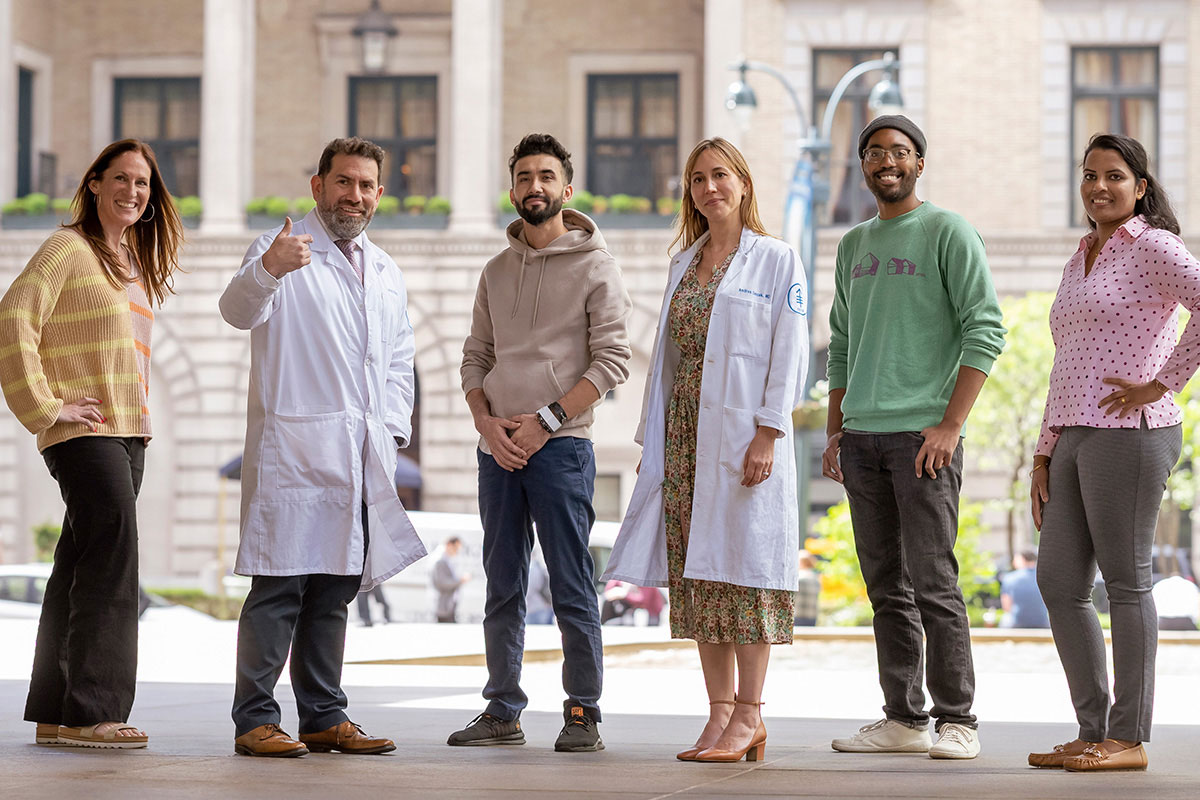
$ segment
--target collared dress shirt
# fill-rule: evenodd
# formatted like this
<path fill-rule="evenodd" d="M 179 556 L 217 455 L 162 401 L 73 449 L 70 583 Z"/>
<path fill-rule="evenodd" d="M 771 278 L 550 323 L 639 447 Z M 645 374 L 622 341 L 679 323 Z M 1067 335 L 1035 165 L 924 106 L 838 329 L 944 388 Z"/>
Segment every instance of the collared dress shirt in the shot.
<path fill-rule="evenodd" d="M 1085 259 L 1096 232 L 1082 237 L 1077 251 L 1067 263 L 1050 315 L 1050 325 L 1056 349 L 1041 431 L 1035 454 L 1050 456 L 1063 427 L 1139 428 L 1143 418 L 1150 429 L 1179 424 L 1183 415 L 1172 394 L 1181 390 L 1200 365 L 1200 264 L 1179 237 L 1167 231 L 1149 226 L 1141 215 L 1121 225 L 1105 243 L 1090 272 L 1085 275 Z M 1119 387 L 1102 382 L 1112 376 L 1139 384 L 1157 379 L 1170 390 L 1163 397 L 1121 418 L 1118 414 L 1106 415 L 1098 402 Z M 1191 310 L 1192 316 L 1178 341 L 1178 306 Z"/>

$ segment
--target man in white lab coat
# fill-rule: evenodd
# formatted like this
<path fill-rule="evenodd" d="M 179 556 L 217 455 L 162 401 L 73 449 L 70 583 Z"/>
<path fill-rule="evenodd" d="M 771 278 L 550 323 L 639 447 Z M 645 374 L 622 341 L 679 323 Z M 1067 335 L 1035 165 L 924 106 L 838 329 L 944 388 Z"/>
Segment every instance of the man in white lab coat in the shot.
<path fill-rule="evenodd" d="M 246 444 L 242 474 L 241 535 L 235 572 L 254 577 L 240 617 L 234 707 L 235 751 L 243 755 L 293 757 L 312 751 L 372 754 L 394 750 L 391 740 L 367 736 L 346 714 L 347 699 L 340 685 L 348 606 L 359 590 L 371 588 L 426 554 L 397 496 L 393 482 L 398 448 L 408 445 L 414 392 L 413 335 L 407 312 L 405 283 L 395 262 L 364 233 L 383 190 L 380 180 L 384 150 L 357 137 L 330 141 L 310 182 L 317 207 L 293 226 L 292 219 L 256 240 L 220 300 L 221 315 L 233 326 L 252 331 Z M 273 691 L 291 648 L 291 677 L 299 713 L 299 741 L 284 733 Z"/>

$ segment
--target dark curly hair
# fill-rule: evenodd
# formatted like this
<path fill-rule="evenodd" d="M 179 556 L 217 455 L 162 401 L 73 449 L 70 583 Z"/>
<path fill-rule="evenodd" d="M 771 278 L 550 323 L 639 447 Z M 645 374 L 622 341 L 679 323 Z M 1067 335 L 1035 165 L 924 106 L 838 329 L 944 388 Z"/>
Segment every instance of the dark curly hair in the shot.
<path fill-rule="evenodd" d="M 1117 151 L 1134 176 L 1134 180 L 1146 180 L 1146 192 L 1135 204 L 1134 215 L 1142 215 L 1151 227 L 1166 230 L 1176 235 L 1180 234 L 1180 226 L 1166 192 L 1150 172 L 1148 156 L 1142 144 L 1135 139 L 1120 134 L 1103 133 L 1092 136 L 1084 152 L 1083 161 L 1094 150 L 1101 149 Z M 1090 228 L 1095 229 L 1097 224 L 1089 216 L 1087 220 Z"/>
<path fill-rule="evenodd" d="M 337 154 L 341 154 L 372 159 L 377 163 L 379 182 L 382 182 L 382 172 L 385 155 L 384 149 L 375 143 L 366 139 L 357 136 L 334 139 L 327 144 L 319 160 L 318 177 L 325 178 L 331 170 L 333 157 Z"/>
<path fill-rule="evenodd" d="M 514 148 L 509 161 L 510 181 L 512 180 L 516 162 L 522 158 L 533 155 L 549 155 L 559 160 L 562 165 L 565 184 L 570 184 L 573 179 L 573 167 L 571 161 L 571 155 L 561 143 L 553 136 L 549 134 L 533 133 L 525 136 Z"/>

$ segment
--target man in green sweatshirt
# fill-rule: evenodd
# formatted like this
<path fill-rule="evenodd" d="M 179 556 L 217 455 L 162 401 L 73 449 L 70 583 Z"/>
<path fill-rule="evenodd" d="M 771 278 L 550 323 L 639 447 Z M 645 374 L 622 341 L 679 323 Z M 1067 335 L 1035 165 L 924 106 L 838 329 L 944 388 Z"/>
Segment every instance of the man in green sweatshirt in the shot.
<path fill-rule="evenodd" d="M 926 137 L 910 119 L 895 115 L 876 118 L 863 129 L 858 143 L 863 175 L 877 202 L 878 216 L 851 229 L 839 244 L 830 321 L 828 445 L 823 455 L 823 474 L 844 484 L 849 502 L 858 557 L 874 613 L 874 628 L 885 717 L 848 738 L 833 739 L 833 749 L 846 752 L 926 752 L 933 758 L 973 759 L 981 751 L 973 712 L 974 676 L 968 622 L 954 555 L 962 464 L 962 436 L 966 419 L 1004 342 L 1004 328 L 981 237 L 963 217 L 918 200 L 914 186 L 925 165 Z M 927 729 L 932 715 L 940 738 L 934 744 Z M 924 671 L 933 705 L 925 712 Z M 927 641 L 928 667 L 923 665 Z"/>
<path fill-rule="evenodd" d="M 480 438 L 477 452 L 486 594 L 483 628 L 489 678 L 482 694 L 489 701 L 484 713 L 448 738 L 449 745 L 467 746 L 524 744 L 519 717 L 528 700 L 519 685 L 523 652 L 525 604 L 534 522 L 550 579 L 553 610 L 563 637 L 564 726 L 554 746 L 559 752 L 597 751 L 604 747 L 599 735 L 602 652 L 599 611 L 588 541 L 595 515 L 592 504 L 595 470 L 591 434 L 594 406 L 627 377 L 631 350 L 627 327 L 632 305 L 616 263 L 593 220 L 562 205 L 572 195 L 570 154 L 552 135 L 529 134 L 515 148 L 510 160 L 511 198 L 521 218 L 507 227 L 508 247 L 485 266 L 479 282 L 470 331 L 463 348 L 461 383 Z"/>

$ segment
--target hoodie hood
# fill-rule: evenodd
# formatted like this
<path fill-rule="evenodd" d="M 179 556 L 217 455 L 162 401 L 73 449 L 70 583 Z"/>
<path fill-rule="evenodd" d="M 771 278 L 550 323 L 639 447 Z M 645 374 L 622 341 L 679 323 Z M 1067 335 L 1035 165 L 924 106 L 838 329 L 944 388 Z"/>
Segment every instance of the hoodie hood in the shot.
<path fill-rule="evenodd" d="M 547 258 L 568 254 L 580 255 L 594 251 L 606 251 L 606 243 L 595 222 L 585 215 L 572 209 L 563 209 L 563 220 L 568 232 L 559 236 L 543 249 L 535 249 L 524 240 L 524 221 L 519 218 L 510 224 L 506 230 L 510 249 L 522 256 L 516 292 L 510 318 L 515 319 L 518 313 L 529 263 L 534 262 L 538 265 L 537 280 L 533 308 L 533 324 L 536 326 Z"/>

